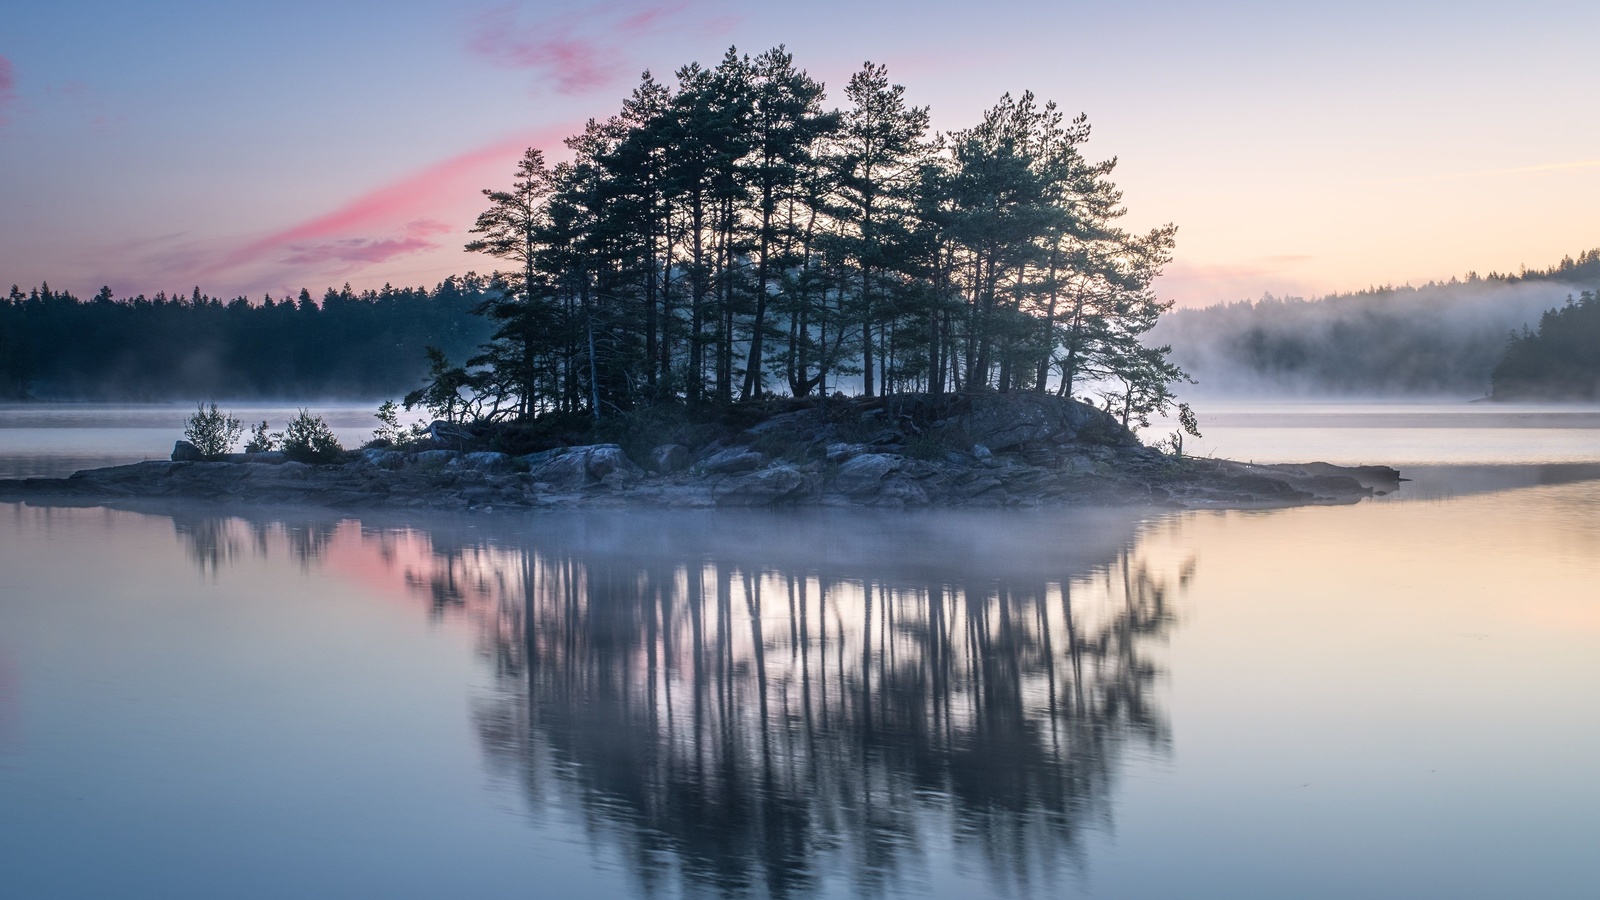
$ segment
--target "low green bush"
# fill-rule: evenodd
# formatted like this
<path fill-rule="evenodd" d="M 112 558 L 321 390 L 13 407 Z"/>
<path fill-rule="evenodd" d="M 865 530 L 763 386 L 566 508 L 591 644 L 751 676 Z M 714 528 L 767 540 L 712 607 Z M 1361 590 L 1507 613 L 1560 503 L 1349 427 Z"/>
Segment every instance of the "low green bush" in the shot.
<path fill-rule="evenodd" d="M 250 438 L 246 444 L 244 449 L 246 453 L 261 453 L 273 451 L 283 436 L 281 433 L 270 433 L 268 423 L 264 420 L 258 424 L 250 427 Z"/>
<path fill-rule="evenodd" d="M 220 410 L 215 402 L 208 406 L 203 403 L 197 404 L 197 411 L 188 418 L 184 433 L 185 439 L 195 446 L 204 458 L 210 460 L 220 459 L 230 452 L 242 433 L 242 425 L 239 419 Z"/>
<path fill-rule="evenodd" d="M 287 459 L 305 463 L 325 463 L 336 462 L 343 458 L 344 449 L 321 416 L 314 416 L 302 408 L 297 416 L 289 421 L 283 433 L 281 448 Z"/>

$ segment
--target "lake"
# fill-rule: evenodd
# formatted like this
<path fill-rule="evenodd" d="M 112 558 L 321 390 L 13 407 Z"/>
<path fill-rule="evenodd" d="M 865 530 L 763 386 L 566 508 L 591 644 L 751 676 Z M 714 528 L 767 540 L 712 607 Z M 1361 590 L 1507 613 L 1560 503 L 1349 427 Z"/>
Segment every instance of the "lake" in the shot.
<path fill-rule="evenodd" d="M 23 897 L 1190 897 L 1592 897 L 1600 880 L 1600 704 L 1600 408 L 1440 404 L 1205 405 L 1190 451 L 1250 460 L 1393 464 L 1412 479 L 1395 494 L 1350 506 L 1243 512 L 1100 509 L 971 512 L 539 513 L 433 516 L 191 506 L 108 509 L 0 504 L 0 895 Z M 120 462 L 165 455 L 188 409 L 75 406 L 0 408 L 0 472 L 63 475 L 85 460 Z M 353 406 L 329 416 L 348 443 L 375 425 Z"/>

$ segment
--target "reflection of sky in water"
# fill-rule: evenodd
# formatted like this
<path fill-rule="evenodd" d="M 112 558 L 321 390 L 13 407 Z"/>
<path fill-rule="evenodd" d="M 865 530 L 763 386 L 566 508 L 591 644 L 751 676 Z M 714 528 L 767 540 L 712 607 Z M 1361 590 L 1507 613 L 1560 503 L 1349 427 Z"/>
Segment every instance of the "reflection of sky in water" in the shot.
<path fill-rule="evenodd" d="M 1494 460 L 1512 463 L 1586 462 L 1600 456 L 1600 430 L 1538 429 L 1512 429 L 1397 428 L 1380 432 L 1339 428 L 1304 427 L 1292 429 L 1216 426 L 1204 431 L 1205 439 L 1185 448 L 1193 454 L 1259 462 L 1303 462 L 1320 461 L 1349 465 L 1378 464 L 1403 468 L 1423 464 L 1471 464 Z"/>
<path fill-rule="evenodd" d="M 1590 896 L 1600 792 L 1591 764 L 1600 729 L 1590 695 L 1600 673 L 1600 481 L 1574 481 L 1467 493 L 1446 500 L 1263 512 L 986 514 L 757 516 L 514 516 L 396 520 L 269 519 L 0 506 L 0 659 L 10 659 L 14 725 L 0 767 L 0 862 L 11 885 L 55 884 L 67 896 L 159 884 L 146 895 L 436 896 L 446 893 L 602 895 L 789 885 L 795 894 L 846 895 L 863 885 L 899 896 L 977 896 L 1004 888 L 1046 896 Z"/>
<path fill-rule="evenodd" d="M 1526 464 L 1600 461 L 1600 407 L 1582 405 L 1424 404 L 1260 404 L 1202 403 L 1197 406 L 1203 438 L 1187 438 L 1185 448 L 1190 454 L 1259 462 L 1299 462 L 1324 461 L 1339 464 L 1378 464 L 1402 467 L 1431 464 Z M 1159 422 L 1145 437 L 1150 440 L 1176 426 Z"/>

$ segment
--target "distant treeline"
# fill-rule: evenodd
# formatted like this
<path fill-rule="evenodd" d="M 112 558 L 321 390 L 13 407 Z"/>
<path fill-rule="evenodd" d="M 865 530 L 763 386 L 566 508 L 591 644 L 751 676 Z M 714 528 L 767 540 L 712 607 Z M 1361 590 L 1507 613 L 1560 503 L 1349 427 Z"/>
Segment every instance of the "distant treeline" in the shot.
<path fill-rule="evenodd" d="M 1503 358 L 1493 371 L 1493 398 L 1507 400 L 1530 399 L 1600 400 L 1600 299 L 1595 291 L 1584 291 L 1577 299 L 1570 299 L 1564 307 L 1547 311 L 1541 318 L 1536 333 L 1526 329 L 1510 338 Z"/>
<path fill-rule="evenodd" d="M 1172 359 L 1200 382 L 1200 391 L 1213 392 L 1368 395 L 1405 394 L 1483 395 L 1489 391 L 1491 376 L 1507 347 L 1507 335 L 1524 329 L 1576 292 L 1600 286 L 1599 249 L 1566 258 L 1551 268 L 1433 282 L 1421 286 L 1381 287 L 1313 300 L 1268 298 L 1172 312 L 1152 331 L 1151 340 L 1172 345 Z"/>
<path fill-rule="evenodd" d="M 108 287 L 87 301 L 44 284 L 25 293 L 15 285 L 0 302 L 0 398 L 23 399 L 163 400 L 200 398 L 369 398 L 399 396 L 426 379 L 426 346 L 434 345 L 451 354 L 464 355 L 487 337 L 489 324 L 473 313 L 491 287 L 490 280 L 471 274 L 447 279 L 433 289 L 385 287 L 380 291 L 327 290 L 319 301 L 303 288 L 297 297 L 223 300 L 203 294 L 197 286 L 190 295 L 116 298 Z"/>

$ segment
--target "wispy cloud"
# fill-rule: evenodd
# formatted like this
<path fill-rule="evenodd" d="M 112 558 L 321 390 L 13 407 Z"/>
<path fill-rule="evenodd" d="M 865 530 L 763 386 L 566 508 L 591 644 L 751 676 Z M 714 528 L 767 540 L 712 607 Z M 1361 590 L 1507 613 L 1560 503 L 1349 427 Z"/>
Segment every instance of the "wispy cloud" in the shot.
<path fill-rule="evenodd" d="M 604 4 L 534 21 L 524 21 L 515 7 L 502 7 L 487 12 L 478 19 L 467 47 L 473 54 L 497 67 L 532 71 L 562 94 L 577 94 L 614 84 L 618 79 L 636 74 L 632 61 L 636 47 L 642 41 L 667 32 L 690 28 L 718 31 L 726 29 L 730 19 L 706 14 L 703 3 L 672 2 L 649 4 Z"/>
<path fill-rule="evenodd" d="M 403 235 L 389 238 L 348 238 L 289 246 L 290 255 L 280 261 L 286 265 L 314 265 L 330 262 L 369 264 L 384 262 L 396 257 L 435 248 L 440 245 L 429 237 L 450 232 L 451 227 L 432 220 L 420 220 L 405 226 Z"/>
<path fill-rule="evenodd" d="M 511 180 L 516 162 L 528 146 L 541 147 L 560 156 L 562 138 L 577 126 L 570 124 L 516 135 L 435 162 L 271 233 L 240 239 L 189 231 L 144 237 L 101 248 L 98 255 L 102 269 L 84 283 L 112 285 L 120 295 L 196 285 L 211 294 L 226 296 L 250 295 L 347 280 L 382 283 L 424 274 L 429 278 L 472 267 L 473 260 L 460 250 L 474 217 L 483 205 L 481 189 L 503 186 Z"/>
<path fill-rule="evenodd" d="M 449 158 L 365 193 L 331 211 L 251 241 L 227 253 L 199 274 L 203 279 L 222 278 L 258 265 L 307 266 L 326 262 L 375 263 L 438 246 L 431 238 L 451 230 L 439 220 L 476 196 L 478 189 L 509 178 L 515 161 L 528 146 L 559 146 L 560 131 L 498 142 Z"/>

